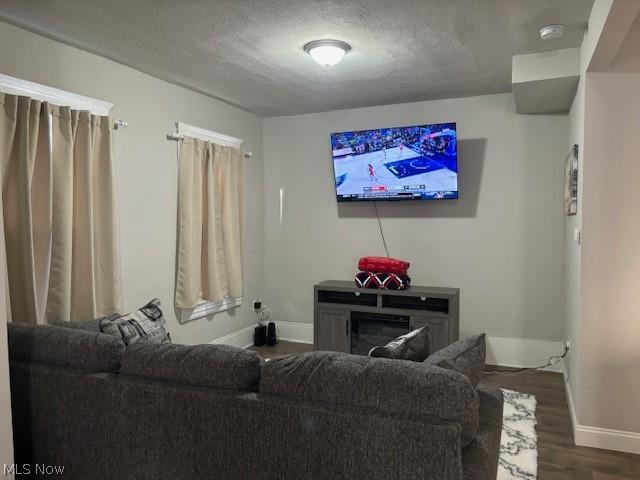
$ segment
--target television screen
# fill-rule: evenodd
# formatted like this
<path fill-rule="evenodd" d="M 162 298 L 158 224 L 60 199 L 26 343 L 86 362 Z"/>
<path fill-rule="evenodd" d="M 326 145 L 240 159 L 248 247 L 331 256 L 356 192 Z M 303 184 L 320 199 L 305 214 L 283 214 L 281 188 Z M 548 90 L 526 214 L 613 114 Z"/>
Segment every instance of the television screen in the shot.
<path fill-rule="evenodd" d="M 335 133 L 331 134 L 331 141 L 337 198 L 339 202 L 349 201 L 403 200 L 458 199 L 457 170 L 457 139 L 455 123 L 400 127 Z"/>

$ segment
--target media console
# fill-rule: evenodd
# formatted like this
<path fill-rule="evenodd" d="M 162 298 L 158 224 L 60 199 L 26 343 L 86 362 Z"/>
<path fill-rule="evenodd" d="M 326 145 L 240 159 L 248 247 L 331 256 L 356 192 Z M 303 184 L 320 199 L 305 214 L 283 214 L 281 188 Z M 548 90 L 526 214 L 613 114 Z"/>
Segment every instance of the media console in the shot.
<path fill-rule="evenodd" d="M 390 340 L 408 331 L 428 325 L 430 330 L 430 350 L 433 352 L 459 339 L 459 289 L 438 287 L 414 286 L 402 291 L 366 289 L 355 287 L 354 282 L 328 280 L 314 286 L 314 346 L 316 350 L 329 350 L 366 355 L 369 349 L 376 345 L 384 345 Z"/>

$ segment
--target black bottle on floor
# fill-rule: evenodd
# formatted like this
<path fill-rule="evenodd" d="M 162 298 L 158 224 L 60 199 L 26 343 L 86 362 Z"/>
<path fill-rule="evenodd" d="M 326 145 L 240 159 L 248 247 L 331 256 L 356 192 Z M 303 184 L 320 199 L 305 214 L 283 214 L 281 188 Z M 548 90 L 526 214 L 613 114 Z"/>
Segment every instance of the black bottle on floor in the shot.
<path fill-rule="evenodd" d="M 254 345 L 257 346 L 264 346 L 267 340 L 267 326 L 261 325 L 258 326 L 254 328 Z"/>
<path fill-rule="evenodd" d="M 277 341 L 276 329 L 275 324 L 274 322 L 269 322 L 267 328 L 267 344 L 268 346 L 272 346 L 276 345 Z"/>

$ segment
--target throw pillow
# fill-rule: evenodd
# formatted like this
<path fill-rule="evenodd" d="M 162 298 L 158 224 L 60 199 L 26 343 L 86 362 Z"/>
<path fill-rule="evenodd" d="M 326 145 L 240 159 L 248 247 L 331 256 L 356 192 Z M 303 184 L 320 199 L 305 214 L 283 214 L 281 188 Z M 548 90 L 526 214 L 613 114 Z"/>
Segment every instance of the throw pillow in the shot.
<path fill-rule="evenodd" d="M 134 312 L 121 316 L 115 318 L 111 317 L 107 317 L 100 320 L 100 330 L 104 333 L 120 337 L 126 345 L 143 342 L 171 343 L 171 339 L 166 327 L 166 322 L 163 316 L 159 299 L 155 298 L 147 304 Z"/>
<path fill-rule="evenodd" d="M 383 289 L 390 290 L 405 290 L 409 288 L 411 279 L 408 275 L 401 275 L 390 273 L 358 272 L 355 277 L 355 283 L 358 288 Z"/>
<path fill-rule="evenodd" d="M 427 326 L 412 331 L 393 340 L 386 345 L 375 347 L 369 352 L 369 356 L 387 358 L 409 360 L 417 362 L 422 362 L 429 356 L 429 327 Z"/>
<path fill-rule="evenodd" d="M 427 365 L 436 366 L 447 369 L 459 371 L 467 377 L 474 387 L 478 385 L 485 365 L 486 349 L 485 338 L 485 334 L 473 336 L 462 339 L 436 352 L 428 357 L 423 363 Z"/>

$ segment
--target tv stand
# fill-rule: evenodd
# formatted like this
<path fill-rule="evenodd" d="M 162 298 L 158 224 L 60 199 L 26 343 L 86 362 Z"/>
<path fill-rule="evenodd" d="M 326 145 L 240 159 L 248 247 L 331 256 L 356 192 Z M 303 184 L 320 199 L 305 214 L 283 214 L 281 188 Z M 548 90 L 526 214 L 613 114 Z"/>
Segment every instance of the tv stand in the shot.
<path fill-rule="evenodd" d="M 328 350 L 352 353 L 352 313 L 357 313 L 356 317 L 362 319 L 362 313 L 370 313 L 373 318 L 386 315 L 408 319 L 408 329 L 410 330 L 428 325 L 430 330 L 430 350 L 433 352 L 459 339 L 459 289 L 455 288 L 412 286 L 406 290 L 380 290 L 359 288 L 351 281 L 342 281 L 328 280 L 314 286 L 314 346 L 316 350 Z"/>

